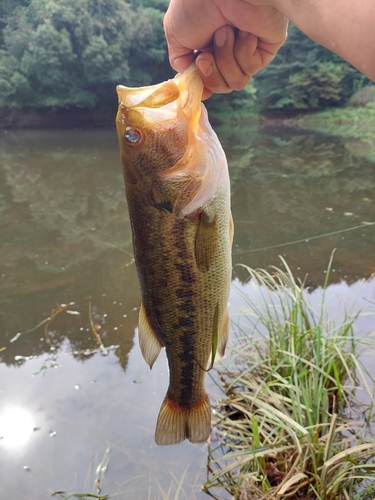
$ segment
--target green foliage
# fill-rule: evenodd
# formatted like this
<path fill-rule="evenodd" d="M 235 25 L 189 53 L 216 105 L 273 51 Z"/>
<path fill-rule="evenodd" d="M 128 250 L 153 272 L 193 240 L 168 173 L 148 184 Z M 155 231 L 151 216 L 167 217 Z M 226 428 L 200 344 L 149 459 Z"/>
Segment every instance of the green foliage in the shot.
<path fill-rule="evenodd" d="M 1 0 L 0 5 L 0 48 L 3 42 L 2 33 L 7 24 L 7 19 L 9 15 L 17 9 L 17 7 L 27 5 L 30 0 Z"/>
<path fill-rule="evenodd" d="M 0 110 L 19 109 L 116 107 L 115 85 L 142 86 L 157 83 L 173 76 L 168 60 L 166 43 L 162 25 L 162 19 L 169 0 L 46 0 L 1 0 L 0 5 Z M 245 110 L 250 111 L 268 109 L 307 109 L 342 105 L 356 92 L 369 83 L 367 79 L 337 56 L 315 43 L 291 25 L 288 39 L 271 65 L 256 75 L 245 90 L 226 95 L 213 96 L 208 102 L 208 108 L 219 112 L 225 118 L 230 113 L 236 117 Z"/>
<path fill-rule="evenodd" d="M 285 90 L 293 102 L 295 108 L 302 109 L 306 109 L 317 108 L 325 106 L 334 106 L 342 101 L 344 89 L 342 83 L 348 70 L 346 64 L 336 64 L 332 62 L 319 64 L 316 68 L 306 68 L 301 71 L 290 76 Z"/>
<path fill-rule="evenodd" d="M 131 5 L 125 0 L 83 0 L 79 2 L 72 0 L 31 0 L 27 2 L 8 2 L 8 9 L 2 8 L 7 22 L 2 31 L 2 49 L 0 53 L 0 109 L 20 108 L 81 107 L 86 108 L 111 105 L 116 106 L 115 84 L 147 85 L 167 70 L 166 49 L 162 27 L 162 12 L 156 8 Z"/>
<path fill-rule="evenodd" d="M 349 106 L 358 107 L 362 107 L 371 104 L 375 104 L 375 84 L 367 85 L 356 92 L 352 95 L 348 103 Z"/>
<path fill-rule="evenodd" d="M 222 95 L 213 95 L 209 100 L 205 102 L 208 110 L 214 114 L 217 118 L 222 119 L 229 111 L 232 118 L 235 117 L 240 116 L 244 110 L 246 114 L 254 111 L 257 95 L 257 90 L 253 78 L 243 90 Z"/>
<path fill-rule="evenodd" d="M 130 56 L 129 60 L 131 79 L 131 84 L 135 86 L 143 86 L 159 82 L 173 76 L 172 72 L 167 61 L 167 50 L 166 43 L 162 26 L 163 12 L 151 7 L 140 9 L 134 19 L 134 23 L 132 27 L 133 34 L 130 47 Z"/>
<path fill-rule="evenodd" d="M 288 39 L 284 46 L 280 49 L 274 61 L 254 78 L 257 91 L 258 102 L 261 109 L 273 108 L 300 109 L 320 108 L 326 106 L 339 106 L 345 103 L 352 94 L 360 88 L 368 83 L 368 79 L 330 51 L 312 41 L 294 26 L 290 25 Z"/>

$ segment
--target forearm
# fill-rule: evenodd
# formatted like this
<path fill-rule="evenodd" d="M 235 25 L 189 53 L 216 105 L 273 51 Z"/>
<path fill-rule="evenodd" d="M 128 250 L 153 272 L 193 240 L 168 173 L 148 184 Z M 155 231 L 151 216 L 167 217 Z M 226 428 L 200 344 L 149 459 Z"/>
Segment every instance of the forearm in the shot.
<path fill-rule="evenodd" d="M 375 0 L 362 0 L 358 1 L 352 0 L 270 0 L 271 4 L 279 10 L 303 32 L 315 41 L 342 57 L 375 82 Z"/>

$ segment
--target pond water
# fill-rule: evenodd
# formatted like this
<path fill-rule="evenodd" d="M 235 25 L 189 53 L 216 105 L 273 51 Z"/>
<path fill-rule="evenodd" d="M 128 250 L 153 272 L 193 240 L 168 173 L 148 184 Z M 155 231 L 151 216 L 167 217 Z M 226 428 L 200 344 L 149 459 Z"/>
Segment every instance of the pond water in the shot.
<path fill-rule="evenodd" d="M 158 412 L 167 387 L 168 374 L 165 357 L 161 354 L 151 372 L 141 356 L 136 335 L 139 292 L 132 255 L 130 230 L 115 130 L 0 132 L 0 482 L 4 498 L 21 500 L 48 499 L 53 491 L 97 493 L 97 485 L 112 498 L 167 499 L 207 499 L 200 486 L 207 480 L 207 444 L 193 445 L 187 442 L 173 447 L 156 447 L 153 434 Z M 331 252 L 335 248 L 329 291 L 333 298 L 328 309 L 337 320 L 355 299 L 368 312 L 375 312 L 375 280 L 370 278 L 375 271 L 375 224 L 375 189 L 374 144 L 300 131 L 231 126 L 219 128 L 218 133 L 227 153 L 231 176 L 233 214 L 235 223 L 234 262 L 256 267 L 280 264 L 278 255 L 283 255 L 297 277 L 303 278 L 307 272 L 312 297 L 318 298 Z M 231 315 L 236 316 L 241 307 L 240 292 L 252 293 L 241 266 L 235 266 L 233 288 L 230 301 Z M 356 324 L 357 335 L 375 330 L 374 316 L 362 315 Z M 362 359 L 375 376 L 374 352 L 368 349 Z M 208 378 L 208 390 L 213 402 L 221 395 L 220 388 Z M 99 334 L 105 349 L 100 349 L 95 332 Z"/>

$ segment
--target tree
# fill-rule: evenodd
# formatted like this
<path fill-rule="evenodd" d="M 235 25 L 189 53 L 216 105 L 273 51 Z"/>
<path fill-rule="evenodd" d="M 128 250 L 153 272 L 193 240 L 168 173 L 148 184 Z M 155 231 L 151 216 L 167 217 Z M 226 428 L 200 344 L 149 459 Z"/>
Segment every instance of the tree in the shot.
<path fill-rule="evenodd" d="M 294 26 L 290 24 L 288 40 L 280 50 L 272 63 L 265 69 L 254 77 L 258 100 L 262 109 L 269 108 L 316 108 L 324 106 L 338 106 L 344 104 L 352 93 L 368 83 L 368 79 L 339 57 L 323 47 L 315 43 Z"/>
<path fill-rule="evenodd" d="M 1 0 L 0 5 L 0 48 L 3 43 L 3 39 L 2 34 L 3 30 L 6 26 L 8 16 L 13 12 L 20 6 L 24 6 L 28 4 L 30 0 Z"/>
<path fill-rule="evenodd" d="M 74 0 L 31 0 L 28 6 L 17 9 L 8 19 L 7 25 L 3 32 L 4 36 L 4 48 L 0 56 L 0 106 L 4 108 L 15 107 L 23 108 L 64 107 L 68 106 L 89 107 L 107 104 L 115 99 L 115 91 L 110 95 L 108 87 L 130 79 L 128 60 L 134 14 L 125 0 L 82 0 L 78 3 Z"/>
<path fill-rule="evenodd" d="M 134 20 L 132 41 L 130 47 L 130 55 L 129 60 L 131 80 L 131 84 L 135 86 L 143 86 L 158 83 L 168 78 L 171 78 L 174 74 L 169 64 L 167 54 L 167 48 L 162 24 L 163 16 L 163 12 L 157 9 L 150 7 L 146 7 L 138 10 Z"/>
<path fill-rule="evenodd" d="M 162 24 L 162 19 L 169 0 L 0 0 L 0 109 L 40 109 L 116 107 L 115 85 L 120 84 L 131 86 L 143 86 L 156 83 L 172 77 L 174 73 L 170 68 Z M 246 108 L 270 109 L 308 109 L 326 106 L 342 106 L 351 95 L 369 82 L 366 78 L 337 56 L 312 41 L 292 25 L 286 44 L 281 48 L 272 64 L 255 76 L 246 90 L 210 99 L 208 105 L 210 109 L 229 110 Z"/>

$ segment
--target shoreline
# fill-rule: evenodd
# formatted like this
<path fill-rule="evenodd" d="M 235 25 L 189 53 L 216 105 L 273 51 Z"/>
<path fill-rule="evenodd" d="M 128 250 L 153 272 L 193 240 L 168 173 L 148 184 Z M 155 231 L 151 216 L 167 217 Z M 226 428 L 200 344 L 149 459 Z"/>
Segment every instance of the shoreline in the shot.
<path fill-rule="evenodd" d="M 0 130 L 70 129 L 110 128 L 115 126 L 117 108 L 112 110 L 108 109 L 101 110 L 95 109 L 71 109 L 49 110 L 32 111 L 14 110 L 0 113 Z M 211 110 L 209 114 L 211 124 L 218 126 L 230 123 L 234 125 L 251 125 L 258 124 L 264 126 L 286 126 L 299 127 L 300 120 L 307 114 L 311 114 L 313 112 L 289 111 L 270 110 L 260 113 L 252 111 L 237 112 L 236 110 L 223 113 L 219 111 Z"/>
<path fill-rule="evenodd" d="M 360 129 L 366 128 L 372 130 L 375 125 L 375 107 L 371 106 L 360 107 L 327 108 L 323 110 L 266 110 L 259 113 L 252 110 L 235 110 L 223 112 L 219 110 L 209 110 L 209 115 L 212 125 L 217 126 L 229 124 L 236 126 L 257 125 L 269 127 L 288 127 L 298 129 L 333 129 L 341 135 L 339 129 L 343 128 Z M 17 110 L 7 111 L 0 113 L 0 130 L 86 129 L 99 128 L 111 128 L 115 126 L 117 108 L 111 109 L 68 109 L 31 111 Z"/>
<path fill-rule="evenodd" d="M 57 129 L 78 129 L 103 128 L 114 127 L 117 108 L 112 110 L 108 109 L 101 110 L 95 109 L 69 109 L 34 111 L 13 110 L 0 113 L 0 130 Z"/>

